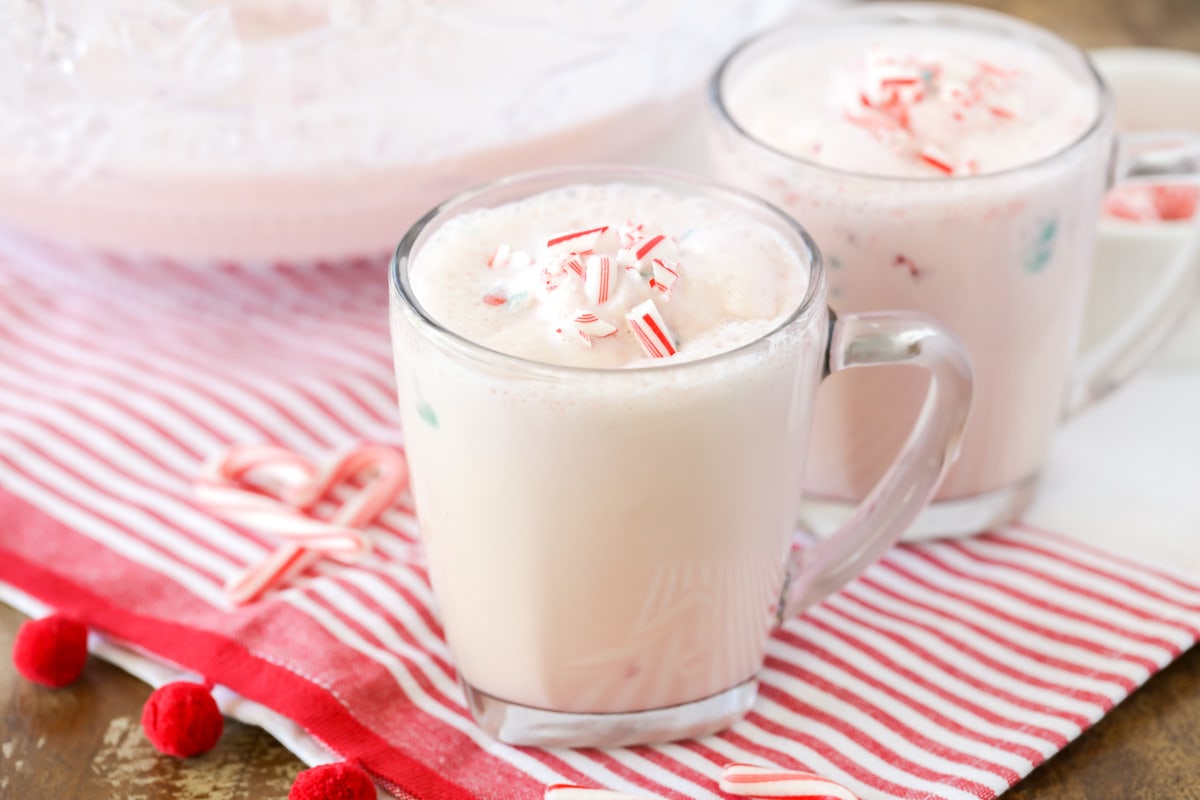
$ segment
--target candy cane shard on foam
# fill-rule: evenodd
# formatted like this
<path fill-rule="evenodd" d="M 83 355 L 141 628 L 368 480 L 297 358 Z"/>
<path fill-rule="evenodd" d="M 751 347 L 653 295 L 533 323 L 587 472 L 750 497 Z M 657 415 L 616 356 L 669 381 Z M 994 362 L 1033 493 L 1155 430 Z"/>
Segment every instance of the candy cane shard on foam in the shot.
<path fill-rule="evenodd" d="M 621 248 L 630 248 L 638 241 L 645 237 L 645 225 L 641 223 L 637 223 L 632 220 L 627 220 L 619 226 L 617 232 Z"/>
<path fill-rule="evenodd" d="M 794 800 L 858 800 L 855 794 L 841 784 L 811 772 L 779 769 L 743 764 L 728 764 L 723 769 L 719 784 L 721 790 L 730 794 L 760 798 L 785 797 Z"/>
<path fill-rule="evenodd" d="M 511 250 L 508 244 L 499 244 L 495 252 L 487 262 L 488 268 L 501 268 L 506 266 L 509 262 Z"/>
<path fill-rule="evenodd" d="M 578 254 L 571 254 L 560 261 L 562 267 L 581 278 L 585 277 L 586 269 L 584 257 Z"/>
<path fill-rule="evenodd" d="M 607 224 L 583 230 L 571 231 L 553 236 L 547 239 L 546 244 L 547 249 L 552 249 L 565 244 L 572 250 L 591 249 L 592 239 L 608 230 Z"/>
<path fill-rule="evenodd" d="M 653 259 L 671 260 L 677 255 L 677 246 L 675 240 L 663 234 L 657 234 L 647 239 L 636 243 L 634 250 L 634 256 L 643 267 L 648 267 Z"/>
<path fill-rule="evenodd" d="M 653 300 L 647 300 L 631 309 L 625 316 L 631 330 L 637 338 L 647 356 L 653 358 L 663 358 L 673 355 L 677 352 L 677 343 Z"/>
<path fill-rule="evenodd" d="M 955 171 L 955 166 L 950 156 L 944 151 L 933 145 L 926 145 L 918 151 L 918 158 L 941 172 L 952 175 Z"/>
<path fill-rule="evenodd" d="M 561 258 L 551 257 L 543 261 L 541 273 L 546 290 L 551 291 L 557 290 L 569 277 L 570 271 L 566 264 L 566 259 Z"/>
<path fill-rule="evenodd" d="M 679 275 L 677 268 L 677 263 L 669 264 L 662 259 L 655 258 L 653 262 L 653 276 L 650 281 L 650 286 L 663 293 L 669 299 L 671 290 L 678 279 Z"/>
<path fill-rule="evenodd" d="M 572 321 L 573 325 L 583 333 L 592 338 L 605 338 L 615 334 L 618 328 L 600 318 L 596 314 L 584 311 L 577 314 Z"/>
<path fill-rule="evenodd" d="M 585 296 L 593 303 L 602 304 L 608 302 L 613 296 L 621 270 L 614 264 L 614 258 L 607 255 L 592 255 L 587 258 L 584 280 Z"/>
<path fill-rule="evenodd" d="M 544 800 L 661 800 L 657 797 L 646 795 L 633 795 L 609 790 L 589 788 L 565 784 L 555 784 L 547 787 L 544 794 Z"/>

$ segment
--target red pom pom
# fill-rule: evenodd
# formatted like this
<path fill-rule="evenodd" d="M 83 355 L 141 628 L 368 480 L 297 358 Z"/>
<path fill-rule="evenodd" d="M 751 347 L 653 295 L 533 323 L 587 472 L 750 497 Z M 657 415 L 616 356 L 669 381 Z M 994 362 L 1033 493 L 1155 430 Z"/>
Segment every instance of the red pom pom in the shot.
<path fill-rule="evenodd" d="M 57 688 L 73 682 L 81 674 L 87 659 L 87 628 L 81 623 L 57 613 L 41 619 L 26 621 L 20 628 L 16 637 L 13 652 L 13 662 L 19 673 L 29 680 L 47 686 Z"/>
<path fill-rule="evenodd" d="M 151 743 L 162 753 L 184 758 L 205 753 L 215 746 L 223 730 L 223 718 L 214 699 L 206 687 L 195 683 L 176 682 L 166 684 L 153 692 L 143 708 L 142 726 Z"/>
<path fill-rule="evenodd" d="M 315 767 L 299 772 L 288 794 L 288 800 L 374 800 L 377 796 L 376 789 L 371 779 L 364 770 L 353 764 L 346 762 L 340 762 Z"/>

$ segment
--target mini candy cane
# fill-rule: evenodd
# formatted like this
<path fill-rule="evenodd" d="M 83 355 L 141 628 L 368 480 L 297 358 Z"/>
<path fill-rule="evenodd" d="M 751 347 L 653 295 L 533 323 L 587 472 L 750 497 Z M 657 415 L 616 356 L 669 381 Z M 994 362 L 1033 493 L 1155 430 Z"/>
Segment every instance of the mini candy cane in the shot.
<path fill-rule="evenodd" d="M 611 257 L 607 255 L 595 255 L 587 257 L 584 281 L 585 296 L 592 302 L 600 304 L 606 303 L 611 298 L 616 286 L 620 270 L 616 268 Z"/>
<path fill-rule="evenodd" d="M 742 764 L 728 764 L 723 769 L 719 784 L 721 790 L 730 794 L 760 798 L 785 797 L 794 800 L 824 800 L 831 798 L 838 800 L 859 800 L 850 790 L 838 783 L 813 773 L 803 771 L 785 770 Z"/>
<path fill-rule="evenodd" d="M 287 541 L 262 561 L 226 583 L 225 592 L 238 604 L 251 602 L 276 583 L 285 581 L 325 555 L 350 561 L 369 551 L 369 543 L 359 530 L 388 508 L 407 484 L 408 474 L 404 458 L 391 447 L 367 444 L 340 454 L 318 470 L 300 456 L 281 448 L 261 445 L 232 447 L 208 460 L 195 487 L 199 502 L 238 524 L 279 535 Z M 309 512 L 336 486 L 357 475 L 370 471 L 375 476 L 325 521 L 314 519 Z M 251 473 L 270 482 L 261 489 L 253 488 L 247 479 Z M 299 475 L 300 482 L 289 482 L 289 476 Z M 264 492 L 274 490 L 275 496 Z"/>
<path fill-rule="evenodd" d="M 609 790 L 587 788 L 574 785 L 562 784 L 547 786 L 544 795 L 544 800 L 661 800 L 657 797 L 646 795 L 632 795 Z"/>
<path fill-rule="evenodd" d="M 663 358 L 673 355 L 677 352 L 677 346 L 671 333 L 653 300 L 646 300 L 633 308 L 626 315 L 626 319 L 646 355 L 652 358 Z"/>

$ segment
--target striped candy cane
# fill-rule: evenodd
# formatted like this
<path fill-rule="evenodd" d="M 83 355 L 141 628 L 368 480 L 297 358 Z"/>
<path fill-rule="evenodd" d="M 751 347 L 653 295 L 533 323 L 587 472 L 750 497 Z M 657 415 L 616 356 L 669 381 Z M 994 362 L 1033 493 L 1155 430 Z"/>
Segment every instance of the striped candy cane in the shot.
<path fill-rule="evenodd" d="M 319 468 L 287 449 L 266 445 L 234 446 L 208 460 L 195 487 L 198 501 L 220 516 L 248 528 L 275 534 L 286 541 L 265 559 L 227 581 L 225 591 L 235 603 L 242 604 L 256 600 L 269 588 L 294 576 L 324 556 L 350 562 L 369 552 L 370 544 L 360 530 L 387 509 L 407 485 L 408 473 L 404 457 L 394 449 L 380 445 L 366 444 L 339 454 Z M 337 485 L 368 471 L 373 474 L 368 483 L 338 508 L 327 521 L 313 518 L 310 511 Z"/>
<path fill-rule="evenodd" d="M 850 790 L 838 783 L 811 772 L 779 769 L 735 763 L 726 765 L 723 769 L 719 784 L 721 790 L 730 794 L 760 798 L 789 798 L 793 800 L 859 800 Z"/>

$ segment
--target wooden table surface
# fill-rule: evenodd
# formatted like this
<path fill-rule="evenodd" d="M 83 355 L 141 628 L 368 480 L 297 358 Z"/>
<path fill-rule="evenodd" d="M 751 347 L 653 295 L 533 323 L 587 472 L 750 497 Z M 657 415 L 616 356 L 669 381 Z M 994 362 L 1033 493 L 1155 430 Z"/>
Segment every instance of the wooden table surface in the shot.
<path fill-rule="evenodd" d="M 217 749 L 205 756 L 185 762 L 158 756 L 141 733 L 139 718 L 150 688 L 114 667 L 93 659 L 79 683 L 62 690 L 45 690 L 18 678 L 7 655 L 22 615 L 0 605 L 0 737 L 0 798 L 57 800 L 121 798 L 136 800 L 218 800 L 283 798 L 301 763 L 262 731 L 230 721 Z M 1197 647 L 1157 675 L 1108 716 L 1004 796 L 1013 800 L 1200 800 L 1200 651 Z M 1056 31 L 1084 47 L 1135 45 L 1170 47 L 1200 51 L 1200 0 L 976 0 L 976 4 L 1016 14 Z"/>

